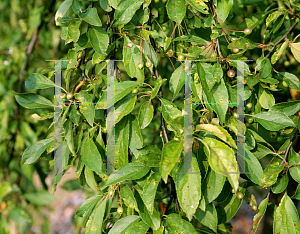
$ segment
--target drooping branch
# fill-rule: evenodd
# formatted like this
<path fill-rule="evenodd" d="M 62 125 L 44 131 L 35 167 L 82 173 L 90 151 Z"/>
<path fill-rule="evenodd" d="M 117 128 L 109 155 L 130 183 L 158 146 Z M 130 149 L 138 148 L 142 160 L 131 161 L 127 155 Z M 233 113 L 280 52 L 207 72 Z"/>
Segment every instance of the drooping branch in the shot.
<path fill-rule="evenodd" d="M 213 17 L 216 24 L 218 23 L 218 19 L 217 18 L 215 6 L 213 2 L 214 1 L 211 1 L 211 5 L 213 10 Z M 219 36 L 216 38 L 216 40 L 218 51 L 218 52 L 220 59 L 222 58 L 221 49 L 220 50 Z"/>
<path fill-rule="evenodd" d="M 164 119 L 162 114 L 161 117 L 161 129 L 164 136 L 166 142 L 169 142 L 166 129 L 164 122 Z M 150 31 L 152 27 L 152 19 L 151 6 L 151 2 L 149 6 L 150 11 L 149 16 L 149 21 L 148 23 L 150 27 Z M 150 42 L 155 52 L 157 51 L 157 49 L 156 44 L 154 40 L 150 35 Z M 157 67 L 153 66 L 153 70 L 156 78 L 157 79 L 159 78 L 159 74 L 158 69 Z M 161 87 L 159 93 L 160 97 L 164 97 L 163 96 L 162 92 Z"/>
<path fill-rule="evenodd" d="M 270 51 L 267 55 L 266 58 L 268 58 L 271 54 L 277 45 L 282 42 L 286 37 L 287 39 L 288 34 L 290 34 L 294 28 L 295 28 L 298 23 L 297 21 L 293 23 L 293 24 L 283 36 L 274 44 Z"/>

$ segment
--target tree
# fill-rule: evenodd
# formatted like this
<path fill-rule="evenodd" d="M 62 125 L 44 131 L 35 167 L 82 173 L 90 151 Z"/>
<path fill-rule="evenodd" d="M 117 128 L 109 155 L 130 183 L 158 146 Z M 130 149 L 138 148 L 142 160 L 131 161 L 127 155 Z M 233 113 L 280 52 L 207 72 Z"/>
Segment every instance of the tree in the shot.
<path fill-rule="evenodd" d="M 55 23 L 61 26 L 61 37 L 68 49 L 67 60 L 62 66 L 63 88 L 61 97 L 56 93 L 56 104 L 36 93 L 14 93 L 17 103 L 26 108 L 56 108 L 60 98 L 65 102 L 60 117 L 62 129 L 62 142 L 56 146 L 57 141 L 53 124 L 46 138 L 28 147 L 22 157 L 22 163 L 35 163 L 51 147 L 60 153 L 56 155 L 48 154 L 49 163 L 54 166 L 54 189 L 68 167 L 77 166 L 76 175 L 81 186 L 94 190 L 94 195 L 83 203 L 75 215 L 82 217 L 86 233 L 231 233 L 231 221 L 244 199 L 256 213 L 250 233 L 255 233 L 268 207 L 274 207 L 273 233 L 300 233 L 299 215 L 294 202 L 299 199 L 299 189 L 292 187 L 300 182 L 299 169 L 298 137 L 300 101 L 281 100 L 274 94 L 288 91 L 287 87 L 300 92 L 299 71 L 287 72 L 284 66 L 288 60 L 295 69 L 300 59 L 300 47 L 298 41 L 299 1 L 228 1 L 189 0 L 147 1 L 132 0 L 116 1 L 95 1 L 65 0 L 56 11 Z M 25 86 L 30 89 L 58 88 L 52 79 L 54 67 L 48 77 L 39 73 L 32 73 L 25 82 Z M 257 204 L 255 196 L 251 192 L 251 187 L 271 188 L 261 204 Z M 269 198 L 280 193 L 280 204 L 275 204 Z"/>

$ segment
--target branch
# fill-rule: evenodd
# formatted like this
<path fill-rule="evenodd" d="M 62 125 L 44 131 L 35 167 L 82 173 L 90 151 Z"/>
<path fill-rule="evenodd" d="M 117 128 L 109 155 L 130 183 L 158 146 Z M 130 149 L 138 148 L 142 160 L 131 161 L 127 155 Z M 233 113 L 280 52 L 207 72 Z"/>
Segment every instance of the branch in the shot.
<path fill-rule="evenodd" d="M 161 129 L 162 131 L 166 142 L 169 142 L 166 129 L 165 127 L 163 115 L 161 113 Z M 150 27 L 150 31 L 152 27 L 152 19 L 151 6 L 151 2 L 149 7 L 150 11 L 149 15 L 150 15 L 148 23 Z M 154 40 L 151 36 L 150 38 L 150 42 L 155 52 L 156 50 L 157 52 L 157 48 Z M 159 73 L 157 67 L 153 66 L 154 73 L 157 80 L 159 77 Z M 159 96 L 162 97 L 163 97 L 162 91 L 160 87 Z"/>
<path fill-rule="evenodd" d="M 213 2 L 213 0 L 211 3 L 213 11 L 213 15 L 215 23 L 217 24 L 218 22 L 216 13 L 215 6 Z M 218 52 L 220 59 L 223 57 L 221 53 L 220 45 L 219 40 L 219 35 L 216 39 L 217 44 Z"/>
<path fill-rule="evenodd" d="M 285 151 L 285 154 L 283 159 L 281 163 L 279 164 L 281 165 L 285 162 L 286 165 L 287 163 L 286 161 L 287 157 L 287 156 L 292 145 L 294 140 L 295 140 L 295 139 L 297 135 L 297 131 L 298 131 L 297 129 L 291 141 Z"/>
<path fill-rule="evenodd" d="M 294 22 L 294 23 L 282 37 L 277 41 L 271 49 L 271 51 L 267 54 L 266 58 L 268 58 L 271 54 L 272 52 L 278 44 L 282 42 L 286 37 L 287 39 L 288 34 L 292 32 L 291 31 L 295 28 L 298 23 L 299 22 Z"/>

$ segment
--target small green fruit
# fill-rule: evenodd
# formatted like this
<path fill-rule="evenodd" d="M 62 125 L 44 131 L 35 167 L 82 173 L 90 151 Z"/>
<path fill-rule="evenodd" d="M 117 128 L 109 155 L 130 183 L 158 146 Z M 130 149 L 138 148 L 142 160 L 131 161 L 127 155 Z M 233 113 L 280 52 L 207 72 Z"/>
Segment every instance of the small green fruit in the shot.
<path fill-rule="evenodd" d="M 106 128 L 102 128 L 102 132 L 105 133 L 107 132 L 107 129 Z"/>
<path fill-rule="evenodd" d="M 68 93 L 67 94 L 67 99 L 69 99 L 69 100 L 73 98 L 73 94 L 70 92 Z"/>
<path fill-rule="evenodd" d="M 130 41 L 127 45 L 128 47 L 132 47 L 133 45 L 132 41 L 131 43 Z"/>
<path fill-rule="evenodd" d="M 251 118 L 248 118 L 248 123 L 253 123 L 254 120 L 253 117 L 249 117 Z"/>
<path fill-rule="evenodd" d="M 236 118 L 236 120 L 239 116 L 235 111 L 233 114 L 234 118 Z"/>
<path fill-rule="evenodd" d="M 153 64 L 149 61 L 146 62 L 146 67 L 149 67 Z"/>
<path fill-rule="evenodd" d="M 248 35 L 252 33 L 252 29 L 251 28 L 247 28 L 244 30 L 244 34 Z"/>
<path fill-rule="evenodd" d="M 163 31 L 166 31 L 167 29 L 164 25 L 162 28 Z"/>
<path fill-rule="evenodd" d="M 134 94 L 138 92 L 138 89 L 135 89 L 131 92 Z"/>
<path fill-rule="evenodd" d="M 123 213 L 123 209 L 120 205 L 117 210 L 117 212 L 121 215 Z"/>
<path fill-rule="evenodd" d="M 183 55 L 179 55 L 178 58 L 178 60 L 182 61 L 183 59 L 184 61 L 184 56 Z"/>
<path fill-rule="evenodd" d="M 228 69 L 227 75 L 230 77 L 234 77 L 235 75 L 235 74 L 234 70 L 230 69 L 229 71 Z"/>
<path fill-rule="evenodd" d="M 240 192 L 238 192 L 237 195 L 238 199 L 241 199 L 239 200 L 243 199 L 243 194 Z"/>
<path fill-rule="evenodd" d="M 277 136 L 277 132 L 270 132 L 270 136 L 271 138 L 275 138 Z"/>
<path fill-rule="evenodd" d="M 173 51 L 171 50 L 170 49 L 167 53 L 168 56 L 171 57 L 173 56 Z"/>
<path fill-rule="evenodd" d="M 282 84 L 284 87 L 288 87 L 288 84 L 284 81 L 283 80 Z"/>
<path fill-rule="evenodd" d="M 174 139 L 174 140 L 178 141 L 179 140 L 176 136 Z"/>
<path fill-rule="evenodd" d="M 240 51 L 239 48 L 235 47 L 234 46 L 233 51 L 234 53 L 238 53 Z"/>
<path fill-rule="evenodd" d="M 257 211 L 257 206 L 255 205 L 253 205 L 252 208 L 253 211 Z"/>
<path fill-rule="evenodd" d="M 252 107 L 252 103 L 249 103 L 245 106 L 249 109 Z"/>
<path fill-rule="evenodd" d="M 284 66 L 288 67 L 290 64 L 291 63 L 287 60 L 284 61 Z"/>
<path fill-rule="evenodd" d="M 231 192 L 234 194 L 235 194 L 235 190 L 233 188 Z"/>
<path fill-rule="evenodd" d="M 278 136 L 277 138 L 277 142 L 278 140 L 279 142 L 284 140 L 284 137 L 280 136 Z"/>
<path fill-rule="evenodd" d="M 143 68 L 143 64 L 142 63 L 138 63 L 138 68 L 141 69 Z"/>

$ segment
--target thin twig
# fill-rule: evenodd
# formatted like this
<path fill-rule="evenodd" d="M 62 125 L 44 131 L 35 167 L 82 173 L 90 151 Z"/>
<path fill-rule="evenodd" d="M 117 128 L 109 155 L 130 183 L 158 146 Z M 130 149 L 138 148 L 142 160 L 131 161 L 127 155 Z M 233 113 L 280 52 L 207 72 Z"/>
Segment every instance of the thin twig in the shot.
<path fill-rule="evenodd" d="M 163 115 L 161 115 L 161 129 L 162 131 L 166 142 L 169 142 L 166 129 L 165 127 Z M 150 35 L 150 42 L 155 52 L 156 50 L 157 52 L 157 48 L 154 40 Z M 150 10 L 150 14 L 149 21 L 148 25 L 149 23 L 150 29 L 148 30 L 151 30 L 152 26 L 152 21 L 151 6 L 151 2 L 149 8 Z M 156 79 L 159 79 L 159 73 L 157 67 L 153 66 L 154 73 L 156 77 Z M 161 97 L 163 96 L 161 88 L 160 87 L 159 96 Z"/>
<path fill-rule="evenodd" d="M 211 3 L 213 11 L 214 20 L 217 25 L 218 22 L 216 12 L 214 2 L 213 4 L 213 0 Z M 220 50 L 219 35 L 216 39 L 217 44 L 218 52 L 220 59 L 222 58 L 221 50 Z"/>
<path fill-rule="evenodd" d="M 292 32 L 291 31 L 295 28 L 298 23 L 299 22 L 294 22 L 294 23 L 282 37 L 275 43 L 271 49 L 271 50 L 266 56 L 267 59 L 271 54 L 272 52 L 278 44 L 282 42 L 286 37 L 287 39 L 288 34 Z"/>
<path fill-rule="evenodd" d="M 288 167 L 288 163 L 286 162 L 287 156 L 293 143 L 293 142 L 295 139 L 297 135 L 298 130 L 297 129 L 291 141 L 285 151 L 285 154 L 283 159 L 281 163 L 279 164 L 282 165 L 285 161 L 285 165 L 286 163 Z"/>

